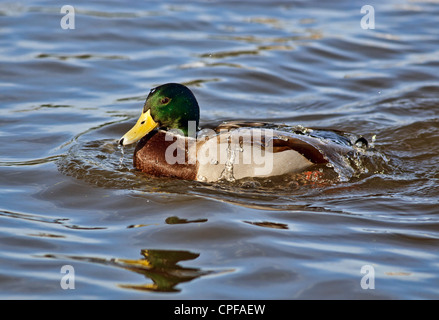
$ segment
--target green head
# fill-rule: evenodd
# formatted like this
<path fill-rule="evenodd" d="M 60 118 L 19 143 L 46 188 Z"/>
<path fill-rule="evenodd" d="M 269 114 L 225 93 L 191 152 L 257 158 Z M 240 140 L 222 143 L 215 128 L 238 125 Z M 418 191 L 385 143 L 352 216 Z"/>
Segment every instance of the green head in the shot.
<path fill-rule="evenodd" d="M 195 97 L 191 91 L 186 86 L 175 83 L 168 83 L 152 89 L 147 98 L 142 113 L 135 126 L 120 139 L 119 143 L 123 145 L 129 144 L 137 141 L 154 129 L 154 128 L 159 127 L 167 129 L 180 129 L 187 137 L 189 129 L 189 124 L 191 121 L 195 123 L 195 128 L 198 128 L 199 122 L 199 107 Z"/>
<path fill-rule="evenodd" d="M 188 125 L 189 121 L 194 121 L 198 129 L 200 112 L 198 104 L 194 95 L 186 86 L 175 83 L 168 83 L 152 89 L 147 98 L 143 109 L 143 113 L 147 112 L 149 109 L 152 119 L 159 124 L 159 127 L 163 127 L 167 129 L 178 129 L 184 132 L 186 136 L 188 133 Z"/>

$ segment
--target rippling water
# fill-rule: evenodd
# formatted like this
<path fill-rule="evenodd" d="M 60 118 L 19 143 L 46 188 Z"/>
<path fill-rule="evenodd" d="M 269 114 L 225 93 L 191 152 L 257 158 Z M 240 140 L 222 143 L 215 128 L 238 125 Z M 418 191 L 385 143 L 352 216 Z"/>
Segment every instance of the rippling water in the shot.
<path fill-rule="evenodd" d="M 50 1 L 1 2 L 0 8 L 0 298 L 15 298 L 258 299 L 329 298 L 437 299 L 439 295 L 438 139 L 439 135 L 439 2 L 434 0 L 392 1 L 377 2 L 347 1 L 307 1 L 195 2 L 71 1 L 76 13 L 74 30 L 61 29 L 61 5 Z M 324 184 L 279 184 L 277 180 L 211 184 L 148 177 L 132 169 L 133 146 L 120 149 L 115 142 L 134 124 L 150 88 L 169 81 L 189 85 L 201 105 L 201 126 L 225 120 L 259 120 L 294 126 L 333 128 L 375 139 L 375 155 L 369 155 L 356 174 Z M 361 29 L 361 7 L 367 3 L 375 8 L 375 29 Z M 70 264 L 75 272 L 75 290 L 63 290 L 61 267 Z M 375 289 L 363 289 L 361 268 L 370 265 L 375 273 Z"/>

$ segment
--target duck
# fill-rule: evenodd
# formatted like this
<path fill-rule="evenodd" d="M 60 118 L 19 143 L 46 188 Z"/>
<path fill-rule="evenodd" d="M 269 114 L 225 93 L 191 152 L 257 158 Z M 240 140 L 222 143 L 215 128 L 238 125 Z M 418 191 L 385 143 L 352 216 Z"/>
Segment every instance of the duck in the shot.
<path fill-rule="evenodd" d="M 266 122 L 246 121 L 225 121 L 214 127 L 199 128 L 200 118 L 200 108 L 193 92 L 183 84 L 175 83 L 167 83 L 151 89 L 146 99 L 140 116 L 134 126 L 118 140 L 119 145 L 126 146 L 137 142 L 133 156 L 133 164 L 136 169 L 150 176 L 207 182 L 240 180 L 246 178 L 265 178 L 306 172 L 325 165 L 330 166 L 333 159 L 339 159 L 352 151 L 357 145 L 368 146 L 365 138 L 337 130 L 305 128 L 301 126 L 278 125 Z"/>

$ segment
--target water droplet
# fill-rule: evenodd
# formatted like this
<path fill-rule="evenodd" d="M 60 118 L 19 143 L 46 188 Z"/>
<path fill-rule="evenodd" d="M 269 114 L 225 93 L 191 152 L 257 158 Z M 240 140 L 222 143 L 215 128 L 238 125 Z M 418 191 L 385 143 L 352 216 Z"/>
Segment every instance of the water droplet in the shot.
<path fill-rule="evenodd" d="M 233 175 L 233 166 L 235 159 L 235 151 L 233 147 L 232 149 L 231 143 L 232 145 L 231 139 L 231 135 L 229 135 L 227 139 L 228 144 L 227 147 L 227 158 L 224 169 L 221 174 L 219 179 L 221 180 L 225 180 L 230 182 L 234 182 L 235 180 L 234 176 Z"/>
<path fill-rule="evenodd" d="M 364 141 L 366 140 L 361 140 L 359 138 L 355 144 L 355 147 L 363 149 L 367 147 L 367 142 Z"/>
<path fill-rule="evenodd" d="M 374 148 L 374 145 L 376 141 L 376 135 L 373 135 L 371 139 L 370 147 L 373 148 Z"/>
<path fill-rule="evenodd" d="M 241 139 L 239 142 L 239 148 L 237 149 L 239 152 L 243 152 L 244 151 L 243 146 L 243 142 Z"/>
<path fill-rule="evenodd" d="M 119 169 L 122 169 L 123 168 L 124 154 L 124 146 L 119 144 L 118 143 L 118 148 L 121 152 L 121 156 L 119 160 Z"/>

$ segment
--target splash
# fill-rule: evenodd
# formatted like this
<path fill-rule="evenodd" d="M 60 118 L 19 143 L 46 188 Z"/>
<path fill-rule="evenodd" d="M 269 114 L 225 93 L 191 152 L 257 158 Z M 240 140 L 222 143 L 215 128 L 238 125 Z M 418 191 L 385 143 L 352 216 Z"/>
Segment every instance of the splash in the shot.
<path fill-rule="evenodd" d="M 220 180 L 225 180 L 230 182 L 234 182 L 236 179 L 234 178 L 233 171 L 233 165 L 235 161 L 236 153 L 236 149 L 234 145 L 232 148 L 232 138 L 230 132 L 227 138 L 227 158 L 225 164 L 224 170 L 222 172 L 220 176 Z"/>
<path fill-rule="evenodd" d="M 391 171 L 389 161 L 385 155 L 375 149 L 376 135 L 372 136 L 369 143 L 364 137 L 350 133 L 328 130 L 307 128 L 299 125 L 297 126 L 283 126 L 278 129 L 299 136 L 307 136 L 317 139 L 314 144 L 311 140 L 309 143 L 323 154 L 327 161 L 326 168 L 337 172 L 339 182 L 347 182 L 354 178 L 359 178 L 364 175 L 370 174 L 383 173 Z M 339 150 L 339 152 L 333 150 Z"/>
<path fill-rule="evenodd" d="M 118 149 L 120 150 L 121 154 L 121 156 L 119 160 L 119 169 L 122 169 L 123 168 L 124 156 L 125 156 L 124 151 L 124 146 L 118 143 Z"/>

